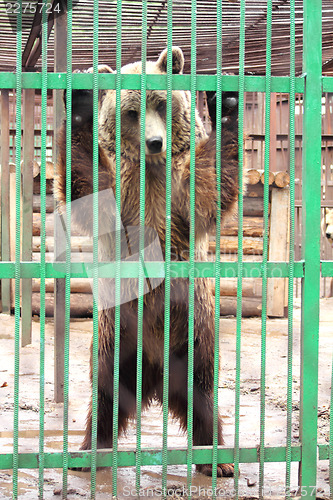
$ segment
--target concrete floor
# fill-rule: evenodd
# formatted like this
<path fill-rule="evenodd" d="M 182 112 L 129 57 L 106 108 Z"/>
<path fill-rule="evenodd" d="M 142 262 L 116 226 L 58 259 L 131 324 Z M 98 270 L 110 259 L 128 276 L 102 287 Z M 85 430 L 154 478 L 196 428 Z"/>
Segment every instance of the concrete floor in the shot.
<path fill-rule="evenodd" d="M 267 323 L 266 358 L 266 399 L 265 444 L 269 446 L 286 445 L 287 319 L 269 319 Z M 246 447 L 259 446 L 260 425 L 260 373 L 261 321 L 257 317 L 242 320 L 240 427 L 240 445 Z M 69 447 L 72 452 L 78 450 L 84 429 L 86 408 L 90 392 L 88 370 L 89 348 L 92 326 L 92 320 L 71 322 L 70 345 Z M 19 452 L 38 452 L 39 362 L 39 322 L 33 321 L 33 343 L 20 351 L 20 429 Z M 0 453 L 12 453 L 14 365 L 14 318 L 0 314 L 1 330 L 0 403 L 1 416 Z M 219 406 L 224 422 L 224 433 L 227 446 L 232 446 L 234 438 L 235 342 L 236 318 L 222 318 L 220 347 L 221 359 L 219 390 Z M 332 349 L 333 341 L 333 298 L 321 300 L 320 337 L 318 443 L 327 443 L 329 432 L 329 417 Z M 62 449 L 62 418 L 63 406 L 53 402 L 53 324 L 50 320 L 46 326 L 45 417 L 45 451 L 58 451 Z M 296 299 L 294 308 L 293 373 L 293 444 L 298 442 L 300 340 L 300 301 Z M 160 447 L 162 443 L 162 422 L 161 409 L 154 404 L 144 415 L 142 421 L 142 447 Z M 284 498 L 285 464 L 272 464 L 265 464 L 265 498 Z M 239 479 L 241 498 L 257 498 L 259 479 L 258 464 L 241 464 L 241 473 Z M 142 467 L 142 497 L 159 498 L 161 485 L 161 467 Z M 90 474 L 70 471 L 68 482 L 69 498 L 90 498 Z M 38 471 L 25 469 L 19 472 L 19 498 L 38 499 Z M 168 485 L 170 497 L 181 498 L 186 484 L 186 466 L 169 466 L 168 471 Z M 135 469 L 122 467 L 118 472 L 118 498 L 135 498 Z M 45 499 L 58 498 L 61 493 L 62 471 L 46 469 L 44 485 Z M 97 499 L 112 499 L 111 470 L 105 469 L 97 472 Z M 193 498 L 210 498 L 211 480 L 193 470 Z M 328 475 L 328 461 L 318 463 L 317 498 L 329 498 Z M 181 448 L 186 447 L 186 438 L 179 432 L 178 423 L 169 419 L 169 446 Z M 11 498 L 12 480 L 11 471 L 0 471 L 0 499 Z M 230 497 L 234 486 L 232 479 L 223 478 L 217 481 L 221 499 Z M 135 448 L 135 425 L 133 424 L 125 437 L 120 438 L 119 449 Z M 296 464 L 292 464 L 291 488 L 296 490 L 298 468 Z"/>

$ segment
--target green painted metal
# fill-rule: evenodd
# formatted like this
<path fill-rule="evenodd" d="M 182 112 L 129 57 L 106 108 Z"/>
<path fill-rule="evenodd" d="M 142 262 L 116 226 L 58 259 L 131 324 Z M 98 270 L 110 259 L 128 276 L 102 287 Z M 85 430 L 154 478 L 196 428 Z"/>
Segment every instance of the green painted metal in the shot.
<path fill-rule="evenodd" d="M 45 381 L 45 244 L 46 232 L 45 228 L 46 212 L 46 142 L 47 120 L 47 35 L 48 27 L 46 11 L 48 6 L 47 0 L 44 0 L 42 10 L 42 80 L 41 103 L 41 156 L 40 179 L 41 211 L 41 225 L 40 229 L 41 243 L 40 255 L 41 267 L 40 294 L 40 392 L 39 415 L 39 498 L 43 499 L 44 495 L 44 468 L 45 464 L 44 441 Z"/>
<path fill-rule="evenodd" d="M 318 384 L 318 348 L 319 324 L 320 270 L 320 223 L 321 211 L 320 207 L 321 191 L 321 125 L 322 73 L 321 28 L 322 4 L 320 0 L 304 0 L 304 17 L 303 32 L 304 36 L 303 61 L 303 69 L 306 74 L 305 103 L 303 125 L 303 168 L 302 191 L 304 207 L 302 212 L 303 216 L 302 252 L 305 263 L 305 273 L 302 283 L 301 347 L 301 384 L 300 435 L 302 446 L 302 460 L 300 464 L 300 484 L 307 493 L 306 498 L 316 497 L 311 486 L 316 485 L 317 461 L 317 428 Z"/>
<path fill-rule="evenodd" d="M 194 304 L 195 278 L 194 272 L 195 250 L 195 138 L 195 122 L 196 100 L 197 85 L 196 78 L 196 59 L 197 55 L 196 48 L 196 32 L 197 24 L 196 12 L 197 4 L 196 0 L 192 0 L 191 9 L 191 73 L 190 77 L 191 107 L 191 123 L 190 146 L 190 179 L 189 183 L 190 193 L 190 213 L 189 236 L 189 291 L 188 298 L 189 302 L 188 315 L 188 350 L 187 361 L 188 367 L 187 410 L 187 444 L 188 448 L 187 461 L 187 487 L 191 492 L 192 478 L 193 442 L 193 407 L 194 385 Z"/>
<path fill-rule="evenodd" d="M 291 460 L 292 438 L 292 407 L 293 385 L 293 368 L 292 364 L 293 360 L 293 309 L 294 303 L 293 299 L 294 295 L 294 268 L 295 224 L 295 46 L 296 42 L 295 27 L 295 0 L 291 0 L 290 5 L 290 82 L 289 111 L 289 136 L 290 158 L 290 226 L 289 249 L 289 267 L 288 290 L 288 363 L 287 386 L 287 420 L 286 461 L 286 480 L 285 485 L 288 499 L 290 498 L 291 484 Z"/>
<path fill-rule="evenodd" d="M 71 262 L 70 278 L 91 278 L 93 275 L 93 267 L 92 263 L 83 263 Z M 66 262 L 45 262 L 45 278 L 65 278 L 66 274 Z M 41 274 L 41 264 L 38 262 L 20 262 L 21 278 L 40 278 Z M 283 278 L 288 277 L 288 263 L 269 261 L 267 264 L 268 277 Z M 145 262 L 145 278 L 151 277 L 165 278 L 166 268 L 164 262 Z M 196 261 L 194 265 L 195 278 L 206 277 L 215 277 L 215 264 L 212 262 L 204 262 Z M 121 278 L 137 278 L 139 274 L 139 269 L 140 265 L 136 262 L 121 262 L 119 266 L 119 270 Z M 262 264 L 258 262 L 243 262 L 243 278 L 260 278 L 262 275 Z M 189 262 L 170 262 L 170 272 L 172 278 L 180 277 L 185 278 L 189 276 Z M 99 276 L 103 278 L 112 278 L 116 277 L 117 269 L 116 263 L 112 262 L 106 263 L 100 262 L 98 266 L 99 270 Z M 221 262 L 221 277 L 237 277 L 238 273 L 238 267 L 236 262 Z M 0 262 L 0 278 L 15 278 L 15 266 L 13 262 Z M 300 278 L 304 277 L 304 266 L 303 262 L 299 261 L 294 263 L 294 277 Z M 328 262 L 322 264 L 325 272 L 322 276 L 331 276 L 333 263 Z"/>
<path fill-rule="evenodd" d="M 171 219 L 172 175 L 172 76 L 172 1 L 169 1 L 167 8 L 167 98 L 166 121 L 166 139 L 167 143 L 166 156 L 166 186 L 165 199 L 166 203 L 165 216 L 165 283 L 164 328 L 163 378 L 163 401 L 162 405 L 163 415 L 163 432 L 162 455 L 162 491 L 166 491 L 167 487 L 168 443 L 168 430 L 169 374 L 170 327 L 170 304 L 171 282 L 170 264 L 171 262 Z"/>
<path fill-rule="evenodd" d="M 270 155 L 270 114 L 271 92 L 271 60 L 272 38 L 272 0 L 267 0 L 266 54 L 266 75 L 265 98 L 265 138 L 264 161 L 264 197 L 263 201 L 264 213 L 263 255 L 262 296 L 261 342 L 261 364 L 260 387 L 260 436 L 259 455 L 260 459 L 259 474 L 259 498 L 263 499 L 264 477 L 264 467 L 265 461 L 264 457 L 265 437 L 265 418 L 266 408 L 265 404 L 266 398 L 266 341 L 267 301 L 267 280 L 268 244 L 268 233 L 269 229 L 268 225 L 269 217 L 269 183 L 268 183 Z"/>
<path fill-rule="evenodd" d="M 68 452 L 68 463 L 69 467 L 90 467 L 91 463 L 91 452 L 81 451 L 83 452 Z M 142 465 L 162 465 L 162 450 L 150 449 L 142 448 Z M 264 454 L 265 462 L 284 462 L 286 454 L 286 447 L 265 447 Z M 193 447 L 193 464 L 200 464 L 208 463 L 212 461 L 212 447 Z M 168 449 L 168 465 L 174 465 L 178 464 L 183 465 L 187 465 L 187 449 Z M 38 453 L 20 453 L 18 464 L 20 468 L 29 469 L 38 468 Z M 240 447 L 240 463 L 259 463 L 259 458 L 258 450 L 256 447 L 252 448 L 246 448 Z M 118 451 L 118 467 L 136 466 L 136 452 L 132 451 Z M 45 468 L 62 468 L 63 455 L 60 451 L 53 453 L 45 453 Z M 97 456 L 97 466 L 102 467 L 111 467 L 113 462 L 113 452 L 98 451 Z M 224 448 L 218 450 L 217 458 L 218 462 L 232 462 L 234 453 L 234 448 Z M 9 453 L 0 455 L 1 459 L 0 464 L 0 470 L 13 468 L 13 454 Z M 291 460 L 298 463 L 301 459 L 302 450 L 301 446 L 292 446 Z M 328 459 L 328 444 L 325 449 L 319 448 L 322 459 Z"/>
<path fill-rule="evenodd" d="M 265 77 L 261 76 L 253 76 L 245 75 L 245 92 L 256 92 L 265 92 Z M 215 90 L 217 77 L 214 75 L 197 75 L 196 79 L 198 91 L 209 90 Z M 48 89 L 66 89 L 66 73 L 48 73 Z M 72 79 L 74 89 L 92 89 L 92 74 L 73 74 Z M 22 88 L 30 88 L 41 89 L 41 75 L 38 73 L 27 73 L 22 74 Z M 147 90 L 154 89 L 165 90 L 167 83 L 167 75 L 147 75 Z M 191 86 L 190 75 L 172 75 L 172 85 L 174 90 L 190 90 Z M 140 90 L 141 83 L 140 79 L 140 75 L 121 75 L 121 88 Z M 290 88 L 289 77 L 272 77 L 272 92 L 283 92 L 288 93 Z M 113 74 L 99 74 L 98 78 L 99 82 L 99 88 L 109 89 L 116 88 L 116 82 L 117 76 Z M 237 91 L 239 86 L 238 81 L 239 77 L 235 75 L 222 75 L 222 85 L 225 91 Z M 9 89 L 15 88 L 15 74 L 8 72 L 0 73 L 0 88 Z M 295 78 L 296 92 L 303 93 L 305 88 L 305 76 Z M 325 80 L 327 85 L 329 80 Z"/>
<path fill-rule="evenodd" d="M 15 163 L 15 229 L 16 233 L 15 240 L 15 262 L 14 267 L 15 271 L 14 276 L 15 295 L 14 299 L 15 311 L 15 337 L 14 382 L 14 410 L 13 433 L 13 499 L 18 498 L 18 479 L 19 457 L 19 380 L 20 358 L 20 280 L 21 276 L 20 271 L 20 248 L 21 232 L 20 215 L 21 205 L 20 201 L 21 187 L 21 171 L 20 167 L 21 159 L 21 116 L 22 94 L 22 0 L 20 0 L 20 8 L 17 16 L 16 35 L 17 33 L 16 54 L 16 140 Z"/>
<path fill-rule="evenodd" d="M 241 338 L 242 316 L 242 295 L 243 273 L 243 180 L 244 158 L 243 142 L 244 140 L 244 100 L 245 78 L 245 33 L 246 11 L 246 2 L 243 0 L 240 7 L 240 38 L 239 61 L 239 108 L 238 131 L 238 146 L 239 168 L 239 180 L 240 192 L 238 202 L 238 258 L 237 281 L 237 300 L 236 323 L 236 366 L 235 401 L 235 429 L 234 452 L 235 476 L 234 485 L 236 498 L 238 498 L 239 490 L 239 472 L 240 450 L 240 389 L 241 367 Z"/>
<path fill-rule="evenodd" d="M 270 462 L 284 462 L 286 467 L 286 491 L 290 489 L 292 461 L 300 464 L 300 484 L 308 499 L 315 496 L 317 453 L 319 460 L 329 459 L 332 464 L 332 431 L 329 445 L 317 446 L 318 349 L 319 313 L 319 277 L 333 275 L 333 261 L 320 262 L 321 94 L 333 90 L 333 77 L 321 77 L 321 0 L 304 0 L 304 76 L 295 77 L 295 0 L 290 1 L 290 75 L 286 77 L 271 77 L 271 56 L 272 0 L 267 1 L 267 55 L 265 76 L 245 76 L 246 0 L 240 0 L 240 32 L 239 75 L 222 75 L 222 4 L 217 2 L 217 75 L 196 75 L 196 2 L 192 1 L 191 48 L 191 75 L 172 75 L 172 1 L 168 2 L 167 75 L 146 75 L 148 0 L 142 2 L 142 52 L 143 70 L 141 75 L 121 75 L 122 2 L 117 2 L 116 74 L 98 74 L 98 0 L 94 0 L 94 42 L 92 74 L 72 74 L 72 5 L 68 0 L 67 73 L 47 73 L 47 22 L 45 10 L 48 0 L 43 0 L 42 73 L 21 73 L 22 35 L 20 28 L 23 16 L 18 16 L 17 53 L 17 72 L 0 74 L 0 88 L 17 90 L 16 141 L 16 228 L 15 262 L 0 262 L 0 279 L 15 278 L 15 351 L 13 453 L 0 455 L 0 469 L 13 469 L 13 499 L 18 497 L 18 473 L 20 468 L 39 468 L 39 497 L 43 498 L 44 468 L 63 468 L 63 498 L 67 497 L 68 467 L 91 467 L 91 498 L 96 498 L 96 466 L 112 466 L 112 494 L 117 497 L 117 467 L 136 466 L 136 489 L 139 494 L 142 465 L 162 465 L 162 486 L 167 487 L 167 465 L 187 464 L 187 487 L 192 488 L 192 464 L 212 463 L 214 472 L 219 462 L 235 462 L 235 490 L 237 499 L 239 493 L 238 464 L 252 462 L 259 463 L 259 496 L 264 499 L 265 463 Z M 93 89 L 93 186 L 94 196 L 93 263 L 71 263 L 70 243 L 66 247 L 66 262 L 45 263 L 46 159 L 46 109 L 48 89 L 67 89 L 66 220 L 70 242 L 71 194 L 71 103 L 72 89 Z M 243 200 L 242 189 L 239 198 L 238 262 L 220 262 L 220 163 L 222 90 L 239 92 L 239 184 L 243 185 L 244 92 L 251 91 L 265 92 L 266 109 L 265 126 L 264 248 L 262 262 L 243 262 Z M 113 433 L 113 452 L 97 451 L 98 370 L 98 278 L 115 277 L 116 296 L 119 301 L 121 278 L 136 277 L 139 282 L 137 348 L 137 443 L 135 452 L 118 451 L 120 319 L 120 303 L 115 306 Z M 68 452 L 70 277 L 93 278 L 94 306 L 93 311 L 92 452 Z M 166 238 L 165 262 L 144 263 L 145 183 L 145 131 L 146 89 L 167 89 Z M 164 366 L 163 379 L 163 449 L 146 449 L 141 446 L 143 287 L 145 277 L 165 278 Z M 217 135 L 216 174 L 218 197 L 215 262 L 196 262 L 195 254 L 195 104 L 197 90 L 217 90 Z M 288 348 L 287 433 L 286 446 L 265 447 L 266 325 L 267 303 L 267 281 L 269 277 L 288 278 Z M 42 100 L 41 233 L 41 262 L 22 262 L 20 252 L 20 230 L 21 89 L 41 89 Z M 41 277 L 40 362 L 40 432 L 38 453 L 19 453 L 20 280 Z M 290 94 L 290 171 L 291 181 L 290 204 L 290 253 L 288 262 L 268 262 L 268 234 L 270 102 L 272 92 L 284 92 Z M 194 295 L 195 278 L 215 277 L 214 438 L 212 447 L 193 447 Z M 66 304 L 65 319 L 63 451 L 58 453 L 44 453 L 45 278 L 66 278 Z M 247 277 L 262 277 L 263 291 L 261 342 L 260 447 L 248 449 L 240 446 L 240 409 L 242 284 Z M 121 262 L 121 219 L 121 89 L 141 90 L 140 220 L 140 262 Z M 172 91 L 178 89 L 191 90 L 190 257 L 188 262 L 171 262 L 171 179 Z M 168 449 L 168 410 L 170 307 L 170 280 L 177 277 L 189 278 L 188 359 L 188 444 L 185 450 Z M 116 262 L 98 263 L 98 89 L 113 88 L 116 92 Z M 220 282 L 224 277 L 237 277 L 235 439 L 233 448 L 219 449 L 217 437 L 218 394 Z M 295 263 L 294 252 L 295 216 L 294 212 L 295 148 L 295 92 L 305 93 L 305 105 L 303 139 L 303 260 Z M 293 284 L 296 277 L 302 277 L 301 409 L 300 430 L 300 445 L 292 446 Z M 216 486 L 216 474 L 212 474 L 212 488 Z M 330 484 L 333 488 L 333 474 L 331 465 Z"/>
<path fill-rule="evenodd" d="M 98 160 L 99 153 L 98 146 L 98 44 L 98 18 L 99 14 L 98 5 L 98 0 L 94 0 L 93 9 L 93 24 L 94 28 L 93 41 L 93 331 L 92 354 L 92 417 L 91 440 L 91 498 L 94 499 L 96 494 L 96 476 L 97 454 L 97 436 L 98 414 L 98 352 L 99 348 L 98 333 L 98 260 L 99 214 L 98 191 L 99 191 Z"/>

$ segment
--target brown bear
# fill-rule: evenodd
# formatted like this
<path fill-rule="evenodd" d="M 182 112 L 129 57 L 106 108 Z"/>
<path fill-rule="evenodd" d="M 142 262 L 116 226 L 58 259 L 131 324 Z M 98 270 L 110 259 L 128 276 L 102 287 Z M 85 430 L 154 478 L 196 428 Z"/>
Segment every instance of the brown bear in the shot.
<path fill-rule="evenodd" d="M 194 296 L 194 365 L 193 446 L 213 445 L 214 304 L 209 279 L 196 278 Z M 171 240 L 173 261 L 188 259 L 190 218 L 190 92 L 177 90 L 172 92 L 172 175 Z M 146 96 L 145 153 L 145 226 L 155 230 L 164 256 L 165 247 L 166 149 L 166 90 L 148 90 Z M 217 206 L 215 100 L 214 94 L 207 97 L 212 121 L 212 132 L 208 138 L 200 117 L 196 113 L 195 184 L 195 226 L 196 260 L 207 260 L 206 240 L 208 233 L 215 227 Z M 169 410 L 185 431 L 187 426 L 187 410 L 189 282 L 187 278 L 172 278 L 170 296 Z M 139 226 L 140 146 L 140 103 L 141 95 L 139 90 L 121 90 L 121 221 L 124 228 Z M 144 294 L 143 329 L 142 406 L 147 407 L 153 399 L 162 402 L 163 386 L 164 316 L 165 287 L 163 280 L 158 286 L 152 287 Z M 73 202 L 92 194 L 92 143 L 92 91 L 73 90 L 72 103 L 71 195 Z M 98 416 L 98 448 L 112 448 L 114 353 L 115 307 L 102 307 L 99 313 Z M 119 432 L 125 431 L 129 419 L 136 413 L 136 378 L 138 298 L 120 304 Z M 237 135 L 230 124 L 237 122 L 237 98 L 223 92 L 223 106 L 221 164 L 221 205 L 222 217 L 234 209 L 238 193 L 238 150 Z M 99 100 L 99 192 L 115 192 L 116 162 L 116 90 L 100 91 Z M 60 206 L 65 203 L 66 183 L 66 122 L 59 132 L 60 153 L 58 161 L 55 189 Z M 92 222 L 91 204 L 71 211 L 75 222 L 83 231 L 91 232 Z M 156 62 L 147 62 L 146 70 L 148 74 L 165 74 L 167 70 L 167 51 L 164 50 Z M 108 237 L 100 240 L 100 255 L 102 260 L 114 260 L 114 242 Z M 184 58 L 180 48 L 172 47 L 172 71 L 179 74 L 183 72 Z M 92 412 L 90 404 L 82 450 L 90 449 Z M 234 468 L 232 464 L 218 464 L 217 476 L 232 476 Z M 122 73 L 141 73 L 141 61 L 122 67 Z M 111 219 L 114 215 L 113 210 L 100 204 L 101 219 Z M 212 475 L 212 464 L 197 465 L 197 470 L 207 475 Z M 218 425 L 218 443 L 223 446 L 222 423 L 219 416 Z M 113 72 L 108 66 L 101 66 L 99 72 Z M 101 285 L 101 302 L 108 287 Z"/>

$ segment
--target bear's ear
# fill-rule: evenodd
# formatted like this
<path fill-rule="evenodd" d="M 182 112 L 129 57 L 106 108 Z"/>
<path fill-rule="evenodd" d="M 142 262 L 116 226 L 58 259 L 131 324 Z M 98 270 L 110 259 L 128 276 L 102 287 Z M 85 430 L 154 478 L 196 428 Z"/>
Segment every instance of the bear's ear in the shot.
<path fill-rule="evenodd" d="M 182 74 L 184 66 L 184 56 L 182 51 L 179 47 L 175 46 L 172 49 L 172 74 Z M 163 73 L 167 73 L 167 49 L 164 49 L 159 58 L 157 62 L 157 66 L 159 70 Z"/>

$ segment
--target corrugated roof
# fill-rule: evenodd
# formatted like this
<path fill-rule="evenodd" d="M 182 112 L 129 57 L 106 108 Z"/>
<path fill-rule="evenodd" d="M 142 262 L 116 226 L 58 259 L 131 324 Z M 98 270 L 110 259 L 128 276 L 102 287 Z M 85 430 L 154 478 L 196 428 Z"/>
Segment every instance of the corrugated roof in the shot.
<path fill-rule="evenodd" d="M 267 0 L 246 0 L 246 71 L 264 75 L 266 62 L 266 18 Z M 216 0 L 197 0 L 197 73 L 211 74 L 216 72 Z M 92 66 L 93 36 L 93 0 L 75 0 L 73 10 L 73 69 Z M 272 75 L 285 75 L 289 74 L 290 26 L 290 4 L 288 0 L 273 0 L 272 49 Z M 142 2 L 123 0 L 122 5 L 122 64 L 141 59 L 142 9 Z M 223 72 L 238 73 L 239 27 L 240 1 L 222 0 L 223 24 L 222 34 L 223 40 Z M 99 4 L 99 61 L 115 68 L 116 38 L 116 0 L 101 0 Z M 148 0 L 148 35 L 147 40 L 148 58 L 155 59 L 166 45 L 167 35 L 167 0 Z M 185 55 L 186 64 L 185 73 L 190 71 L 191 0 L 173 0 L 173 44 L 181 47 Z M 14 71 L 16 62 L 16 36 L 5 10 L 5 2 L 1 2 L 0 11 L 0 71 Z M 332 0 L 323 0 L 323 64 L 333 59 L 333 7 Z M 302 57 L 303 1 L 296 0 L 296 74 L 302 74 Z M 34 16 L 23 15 L 23 49 L 27 42 Z M 52 30 L 49 38 L 48 49 L 48 60 L 49 70 L 53 71 L 54 57 L 54 39 Z M 42 63 L 39 58 L 35 67 L 39 71 Z M 328 73 L 333 65 L 329 63 L 326 67 Z"/>

